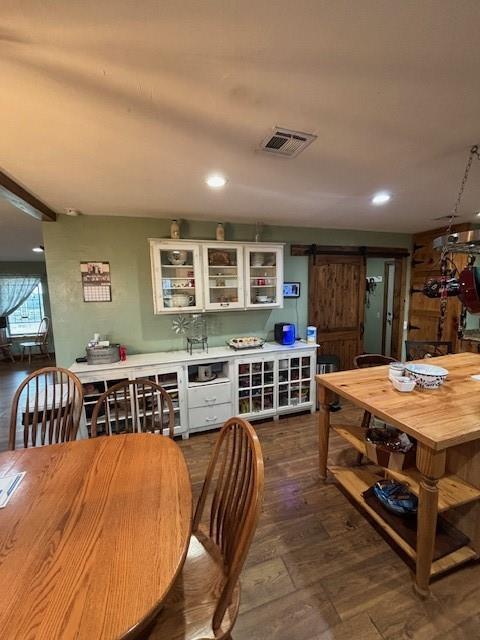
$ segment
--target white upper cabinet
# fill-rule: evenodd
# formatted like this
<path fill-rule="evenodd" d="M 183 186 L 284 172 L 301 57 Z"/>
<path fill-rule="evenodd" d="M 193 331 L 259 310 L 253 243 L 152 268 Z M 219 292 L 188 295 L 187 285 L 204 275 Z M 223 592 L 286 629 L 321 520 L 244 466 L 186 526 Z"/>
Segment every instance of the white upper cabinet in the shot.
<path fill-rule="evenodd" d="M 272 246 L 257 244 L 245 246 L 246 284 L 246 308 L 270 308 L 283 307 L 283 246 Z"/>
<path fill-rule="evenodd" d="M 154 307 L 155 313 L 192 312 L 203 310 L 204 306 L 203 295 L 203 283 L 200 250 L 199 245 L 195 243 L 185 243 L 177 241 L 155 241 L 150 241 L 151 254 Z"/>
<path fill-rule="evenodd" d="M 206 310 L 244 309 L 244 283 L 243 250 L 242 245 L 216 243 L 203 245 L 203 265 L 205 305 Z"/>
<path fill-rule="evenodd" d="M 249 244 L 229 242 L 150 239 L 154 308 L 155 314 L 244 309 L 274 308 L 283 307 L 283 245 L 264 243 Z"/>

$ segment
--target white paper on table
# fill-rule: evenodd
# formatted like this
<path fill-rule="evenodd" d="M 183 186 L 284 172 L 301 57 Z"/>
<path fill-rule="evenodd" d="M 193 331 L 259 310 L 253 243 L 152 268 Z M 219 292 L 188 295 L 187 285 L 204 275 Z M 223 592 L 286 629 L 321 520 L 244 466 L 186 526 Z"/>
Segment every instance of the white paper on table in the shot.
<path fill-rule="evenodd" d="M 15 492 L 18 488 L 23 478 L 26 474 L 26 472 L 19 472 L 19 473 L 1 478 L 0 479 L 0 509 L 5 507 L 8 503 L 11 497 Z"/>

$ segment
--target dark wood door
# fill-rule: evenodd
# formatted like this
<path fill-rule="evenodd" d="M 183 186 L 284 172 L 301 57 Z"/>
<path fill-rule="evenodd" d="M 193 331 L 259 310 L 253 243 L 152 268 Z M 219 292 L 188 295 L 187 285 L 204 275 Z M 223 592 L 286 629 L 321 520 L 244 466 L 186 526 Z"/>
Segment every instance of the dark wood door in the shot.
<path fill-rule="evenodd" d="M 433 240 L 437 237 L 445 234 L 445 229 L 438 229 L 414 235 L 414 249 L 412 258 L 411 281 L 411 293 L 409 311 L 408 340 L 419 341 L 434 341 L 438 339 L 437 334 L 440 318 L 440 299 L 429 299 L 422 292 L 425 281 L 430 278 L 440 278 L 440 252 L 433 248 Z M 446 315 L 441 339 L 445 341 L 451 341 L 454 352 L 459 350 L 457 335 L 458 323 L 461 310 L 461 304 L 457 297 L 448 298 Z M 450 255 L 460 272 L 466 264 L 466 255 L 462 254 Z M 453 229 L 461 231 L 463 226 L 459 225 Z"/>
<path fill-rule="evenodd" d="M 318 256 L 310 259 L 309 282 L 309 324 L 317 327 L 317 341 L 320 345 L 318 353 L 335 355 L 339 357 L 342 369 L 353 369 L 353 358 L 363 352 L 364 310 L 365 300 L 365 279 L 366 275 L 365 260 L 364 256 Z"/>

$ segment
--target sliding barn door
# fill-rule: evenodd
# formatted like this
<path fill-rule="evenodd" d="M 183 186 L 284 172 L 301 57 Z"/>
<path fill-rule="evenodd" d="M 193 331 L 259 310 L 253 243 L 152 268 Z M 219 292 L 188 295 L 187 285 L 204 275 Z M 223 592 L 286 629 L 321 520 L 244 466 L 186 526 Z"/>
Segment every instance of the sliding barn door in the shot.
<path fill-rule="evenodd" d="M 309 324 L 317 327 L 317 341 L 320 345 L 319 354 L 339 356 L 342 369 L 353 369 L 353 358 L 363 352 L 365 289 L 366 268 L 364 256 L 318 256 L 314 259 L 310 257 L 309 284 Z"/>

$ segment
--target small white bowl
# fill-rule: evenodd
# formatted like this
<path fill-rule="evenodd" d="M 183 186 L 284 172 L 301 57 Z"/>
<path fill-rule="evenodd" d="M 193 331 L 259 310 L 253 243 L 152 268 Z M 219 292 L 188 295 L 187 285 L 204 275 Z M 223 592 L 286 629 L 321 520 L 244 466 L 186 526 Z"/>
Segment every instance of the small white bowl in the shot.
<path fill-rule="evenodd" d="M 391 380 L 394 388 L 401 392 L 409 392 L 413 391 L 416 385 L 416 382 L 410 378 L 402 376 L 400 377 L 392 377 Z"/>

